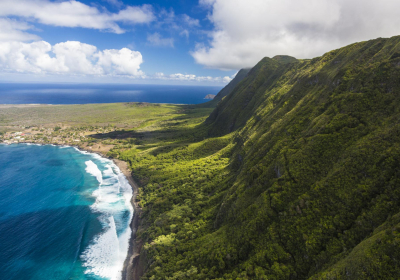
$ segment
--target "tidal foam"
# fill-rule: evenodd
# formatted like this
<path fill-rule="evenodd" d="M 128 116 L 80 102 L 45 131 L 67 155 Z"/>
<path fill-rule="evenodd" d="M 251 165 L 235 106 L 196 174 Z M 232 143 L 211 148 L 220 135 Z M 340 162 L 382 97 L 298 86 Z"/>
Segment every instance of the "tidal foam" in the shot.
<path fill-rule="evenodd" d="M 96 236 L 91 244 L 86 248 L 81 257 L 86 268 L 85 273 L 108 279 L 120 279 L 124 261 L 127 256 L 129 245 L 129 239 L 131 235 L 130 225 L 133 215 L 133 208 L 130 202 L 132 195 L 132 190 L 126 178 L 112 161 L 96 156 L 97 164 L 90 160 L 85 162 L 87 172 L 96 178 L 99 183 L 98 187 L 92 194 L 96 201 L 90 207 L 92 211 L 100 214 L 99 219 L 103 228 L 102 232 Z"/>

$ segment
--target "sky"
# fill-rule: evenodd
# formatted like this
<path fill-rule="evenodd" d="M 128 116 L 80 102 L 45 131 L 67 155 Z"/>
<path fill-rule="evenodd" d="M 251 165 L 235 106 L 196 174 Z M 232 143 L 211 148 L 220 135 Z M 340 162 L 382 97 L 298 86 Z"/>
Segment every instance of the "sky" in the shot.
<path fill-rule="evenodd" d="M 0 82 L 71 82 L 212 85 L 225 85 L 232 79 L 239 69 L 252 67 L 265 56 L 290 55 L 299 58 L 313 58 L 326 52 L 355 42 L 378 38 L 400 35 L 400 0 L 197 0 L 161 0 L 157 1 L 111 0 L 0 0 Z"/>

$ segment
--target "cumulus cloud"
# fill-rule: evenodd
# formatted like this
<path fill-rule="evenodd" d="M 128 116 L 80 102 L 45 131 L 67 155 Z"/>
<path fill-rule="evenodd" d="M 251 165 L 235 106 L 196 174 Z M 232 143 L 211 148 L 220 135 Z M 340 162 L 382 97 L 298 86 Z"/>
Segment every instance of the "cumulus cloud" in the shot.
<path fill-rule="evenodd" d="M 114 49 L 99 51 L 95 46 L 75 41 L 69 41 L 52 45 L 44 41 L 38 41 L 33 43 L 11 42 L 0 42 L 0 68 L 5 72 L 13 72 L 45 74 L 48 73 L 52 74 L 113 75 L 142 76 L 143 72 L 140 70 L 140 66 L 143 61 L 141 53 L 124 48 L 119 50 Z"/>
<path fill-rule="evenodd" d="M 38 36 L 31 34 L 30 35 L 27 31 L 34 28 L 28 24 L 24 22 L 20 22 L 13 19 L 1 18 L 0 19 L 0 42 L 3 41 L 25 41 L 38 40 L 39 38 Z"/>
<path fill-rule="evenodd" d="M 33 19 L 41 23 L 54 26 L 73 27 L 80 27 L 111 31 L 118 34 L 124 33 L 124 31 L 118 24 L 118 22 L 123 22 L 131 24 L 139 24 L 148 23 L 156 19 L 150 5 L 134 6 L 128 6 L 117 13 L 110 13 L 106 11 L 100 11 L 96 8 L 74 0 L 52 2 L 48 0 L 0 0 L 0 16 L 6 17 L 13 16 L 26 18 L 30 20 Z"/>
<path fill-rule="evenodd" d="M 332 49 L 340 47 L 353 42 L 381 37 L 388 37 L 400 34 L 400 18 L 398 14 L 400 7 L 400 1 L 386 0 L 379 1 L 365 0 L 250 0 L 200 0 L 200 3 L 211 10 L 207 18 L 214 24 L 214 29 L 210 33 L 210 41 L 208 45 L 198 44 L 192 54 L 197 63 L 202 64 L 208 67 L 228 70 L 254 66 L 264 56 L 270 57 L 281 54 L 291 55 L 300 58 L 312 58 Z"/>
<path fill-rule="evenodd" d="M 154 75 L 153 78 L 161 80 L 178 81 L 186 81 L 203 82 L 224 83 L 228 83 L 232 80 L 229 76 L 221 77 L 201 76 L 197 76 L 193 74 L 184 74 L 178 73 L 167 75 L 163 73 L 159 72 Z"/>
<path fill-rule="evenodd" d="M 143 75 L 143 72 L 139 70 L 140 65 L 143 61 L 142 56 L 139 52 L 135 51 L 125 48 L 119 50 L 113 49 L 109 50 L 105 50 L 97 54 L 98 59 L 98 65 L 103 68 L 103 72 L 110 74 L 125 75 L 138 76 Z"/>
<path fill-rule="evenodd" d="M 148 46 L 149 45 L 155 46 L 170 47 L 174 47 L 174 39 L 172 38 L 164 38 L 157 32 L 153 33 L 155 34 L 149 34 L 147 37 Z"/>

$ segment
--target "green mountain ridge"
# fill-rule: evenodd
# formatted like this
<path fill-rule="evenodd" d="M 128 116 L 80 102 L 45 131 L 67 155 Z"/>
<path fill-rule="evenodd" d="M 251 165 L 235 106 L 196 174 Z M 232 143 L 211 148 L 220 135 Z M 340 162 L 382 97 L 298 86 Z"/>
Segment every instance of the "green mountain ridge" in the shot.
<path fill-rule="evenodd" d="M 201 108 L 204 107 L 210 108 L 215 107 L 218 103 L 220 101 L 226 96 L 230 94 L 233 91 L 237 84 L 243 80 L 251 69 L 240 69 L 233 79 L 220 91 L 218 93 L 214 98 L 213 100 L 206 103 L 200 104 L 196 106 Z"/>
<path fill-rule="evenodd" d="M 204 123 L 175 137 L 174 143 L 166 138 L 164 146 L 143 151 L 131 150 L 119 153 L 120 158 L 129 161 L 140 186 L 139 200 L 143 209 L 142 220 L 138 235 L 144 244 L 142 251 L 143 279 L 398 279 L 400 273 L 400 36 L 357 43 L 327 53 L 320 57 L 308 60 L 298 60 L 286 57 L 264 58 L 241 79 L 226 97 L 222 99 Z"/>
<path fill-rule="evenodd" d="M 248 75 L 239 88 L 219 104 L 208 120 L 211 124 L 210 135 L 222 135 L 239 128 L 237 137 L 238 145 L 236 165 L 240 172 L 235 181 L 236 185 L 225 198 L 219 213 L 221 226 L 226 221 L 241 221 L 241 226 L 235 225 L 237 232 L 248 230 L 256 220 L 268 224 L 264 230 L 278 226 L 286 236 L 280 238 L 286 241 L 281 244 L 272 236 L 264 236 L 289 254 L 294 266 L 294 272 L 285 277 L 302 279 L 307 277 L 333 279 L 339 278 L 354 279 L 368 278 L 395 279 L 398 274 L 398 255 L 393 248 L 383 253 L 383 246 L 370 245 L 387 259 L 382 261 L 368 250 L 370 256 L 359 256 L 365 264 L 361 265 L 353 259 L 346 260 L 355 263 L 353 268 L 334 263 L 348 254 L 349 248 L 359 249 L 362 240 L 373 237 L 372 233 L 375 228 L 399 211 L 398 190 L 393 186 L 399 186 L 399 117 L 400 61 L 398 57 L 400 49 L 400 37 L 388 39 L 379 39 L 356 44 L 330 52 L 321 57 L 288 65 L 279 65 L 267 58 L 263 59 Z M 250 209 L 265 212 L 250 219 L 242 209 Z M 387 233 L 393 242 L 398 236 L 398 224 Z M 274 215 L 278 216 L 277 221 L 268 223 Z M 259 230 L 257 225 L 253 225 L 255 233 Z"/>

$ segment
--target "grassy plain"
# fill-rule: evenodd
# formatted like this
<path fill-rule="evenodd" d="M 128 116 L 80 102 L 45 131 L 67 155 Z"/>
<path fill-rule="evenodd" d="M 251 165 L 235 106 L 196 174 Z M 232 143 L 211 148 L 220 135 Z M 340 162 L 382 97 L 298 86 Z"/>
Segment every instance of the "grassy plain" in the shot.
<path fill-rule="evenodd" d="M 62 105 L 0 105 L 0 139 L 9 143 L 23 142 L 48 143 L 76 145 L 87 149 L 106 154 L 113 148 L 119 149 L 123 147 L 130 148 L 137 146 L 143 149 L 142 145 L 151 143 L 152 147 L 156 147 L 160 143 L 159 139 L 173 138 L 198 125 L 208 116 L 212 109 L 206 108 L 201 109 L 183 105 L 138 103 L 114 103 L 108 104 Z"/>
<path fill-rule="evenodd" d="M 72 105 L 0 105 L 0 125 L 4 131 L 5 127 L 20 126 L 55 126 L 60 123 L 71 126 L 103 126 L 114 125 L 121 128 L 134 128 L 152 120 L 159 121 L 168 119 L 175 116 L 183 108 L 178 105 L 159 104 L 137 103 L 111 103 L 109 104 L 94 104 Z"/>

